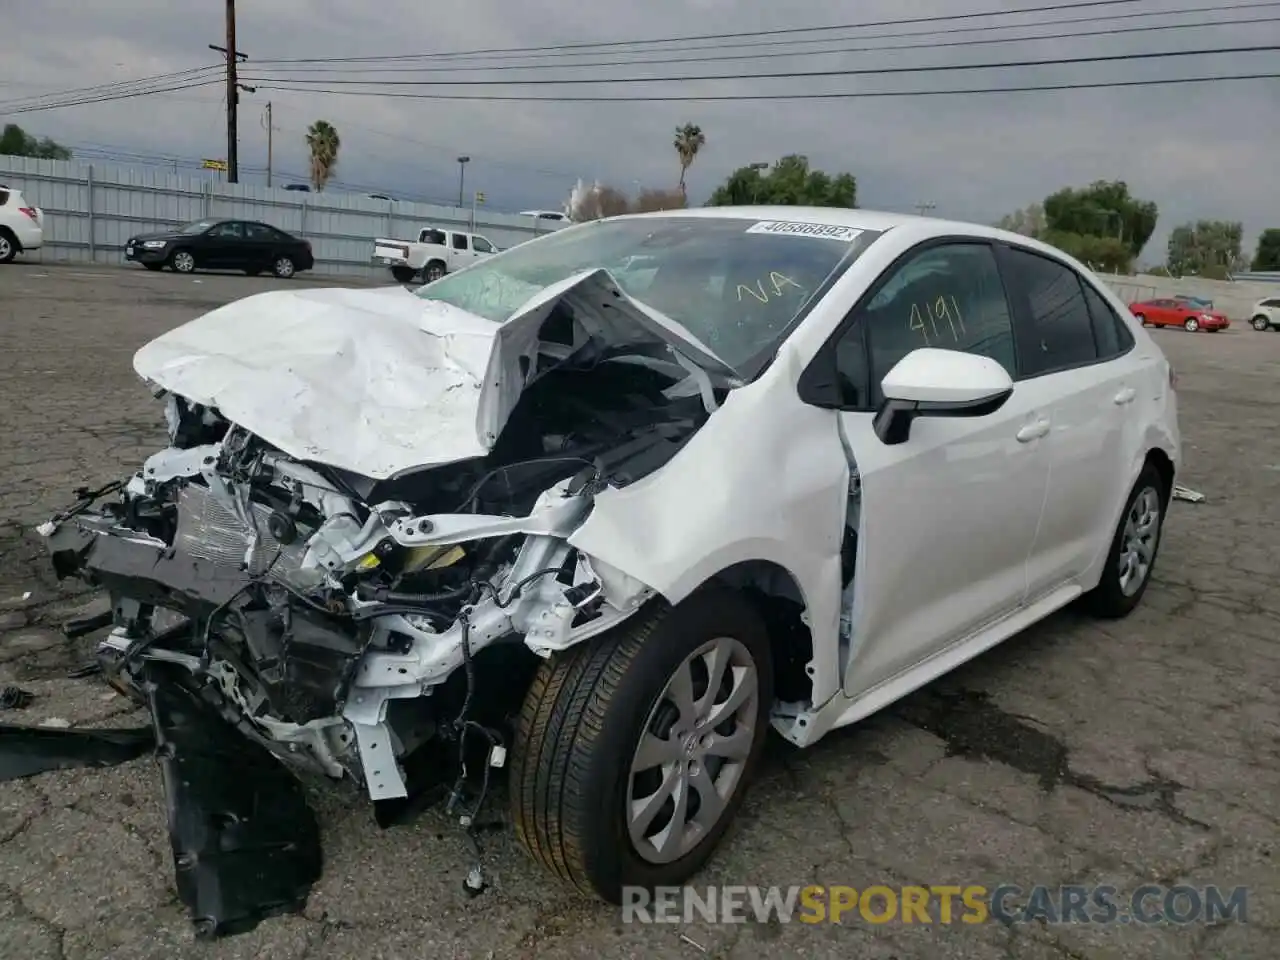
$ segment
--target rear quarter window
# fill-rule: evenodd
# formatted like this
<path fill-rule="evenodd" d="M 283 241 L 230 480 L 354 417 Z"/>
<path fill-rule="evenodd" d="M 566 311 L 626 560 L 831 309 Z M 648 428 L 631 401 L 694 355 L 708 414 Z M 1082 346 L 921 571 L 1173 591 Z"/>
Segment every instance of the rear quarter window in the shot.
<path fill-rule="evenodd" d="M 0 206 L 3 206 L 7 204 L 9 199 L 10 191 L 0 186 Z"/>

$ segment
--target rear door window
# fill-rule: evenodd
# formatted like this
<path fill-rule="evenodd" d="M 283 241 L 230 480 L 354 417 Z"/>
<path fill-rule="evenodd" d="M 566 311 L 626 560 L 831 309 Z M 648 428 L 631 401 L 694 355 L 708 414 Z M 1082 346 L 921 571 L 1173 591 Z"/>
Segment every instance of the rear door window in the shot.
<path fill-rule="evenodd" d="M 452 243 L 453 249 L 463 251 L 468 250 L 468 239 L 466 235 L 456 233 L 452 235 Z"/>
<path fill-rule="evenodd" d="M 1028 310 L 1032 327 L 1031 341 L 1025 345 L 1024 371 L 1029 376 L 1097 361 L 1099 354 L 1094 337 L 1093 320 L 1086 302 L 1082 281 L 1074 271 L 1053 259 L 1018 248 L 1008 248 L 1006 260 L 1011 276 Z"/>

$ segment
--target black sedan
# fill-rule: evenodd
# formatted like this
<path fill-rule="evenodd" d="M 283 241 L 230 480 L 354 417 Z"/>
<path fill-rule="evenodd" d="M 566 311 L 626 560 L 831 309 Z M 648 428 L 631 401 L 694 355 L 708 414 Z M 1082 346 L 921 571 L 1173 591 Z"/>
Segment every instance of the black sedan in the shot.
<path fill-rule="evenodd" d="M 149 270 L 159 270 L 167 266 L 181 273 L 189 273 L 196 269 L 241 270 L 252 276 L 268 271 L 283 279 L 314 267 L 314 257 L 309 243 L 267 224 L 254 221 L 206 219 L 190 223 L 170 231 L 131 237 L 125 245 L 125 260 L 139 262 Z"/>

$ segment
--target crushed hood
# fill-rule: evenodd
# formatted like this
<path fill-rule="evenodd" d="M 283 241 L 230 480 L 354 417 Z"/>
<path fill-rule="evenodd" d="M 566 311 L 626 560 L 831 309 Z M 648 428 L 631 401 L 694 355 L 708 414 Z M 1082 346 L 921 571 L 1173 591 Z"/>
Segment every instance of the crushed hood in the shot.
<path fill-rule="evenodd" d="M 504 324 L 495 323 L 448 304 L 420 298 L 400 287 L 369 289 L 334 288 L 275 291 L 254 295 L 214 310 L 151 341 L 134 355 L 137 374 L 165 390 L 210 407 L 292 456 L 337 467 L 376 479 L 487 454 L 530 379 L 522 371 L 535 371 L 539 329 L 558 301 L 567 301 L 578 321 L 575 348 L 593 337 L 614 346 L 661 341 L 694 364 L 731 379 L 734 372 L 682 328 L 622 292 L 606 269 L 587 270 L 539 291 Z"/>

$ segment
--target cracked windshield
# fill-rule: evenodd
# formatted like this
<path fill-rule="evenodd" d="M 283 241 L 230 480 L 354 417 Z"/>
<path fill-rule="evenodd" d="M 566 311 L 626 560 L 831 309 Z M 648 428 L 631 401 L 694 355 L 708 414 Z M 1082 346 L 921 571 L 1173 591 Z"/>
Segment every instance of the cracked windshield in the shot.
<path fill-rule="evenodd" d="M 505 321 L 541 289 L 581 272 L 601 267 L 608 269 L 626 293 L 681 325 L 735 370 L 776 343 L 828 276 L 852 262 L 878 234 L 836 227 L 823 236 L 788 231 L 788 224 L 747 219 L 680 217 L 592 223 L 528 243 L 421 288 L 416 294 L 424 299 L 442 301 L 497 322 Z"/>

